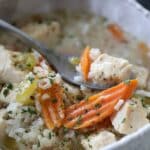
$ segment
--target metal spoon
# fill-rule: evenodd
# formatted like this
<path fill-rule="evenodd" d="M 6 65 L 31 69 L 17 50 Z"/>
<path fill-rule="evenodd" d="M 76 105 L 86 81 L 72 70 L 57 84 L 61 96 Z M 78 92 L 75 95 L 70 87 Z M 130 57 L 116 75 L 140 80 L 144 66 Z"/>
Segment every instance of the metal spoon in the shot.
<path fill-rule="evenodd" d="M 54 50 L 46 48 L 46 47 L 39 42 L 33 39 L 28 35 L 12 25 L 8 23 L 3 20 L 0 19 L 0 28 L 10 33 L 19 39 L 30 47 L 35 49 L 46 58 L 49 64 L 53 67 L 55 71 L 59 72 L 64 80 L 74 85 L 79 86 L 83 85 L 88 88 L 95 90 L 103 90 L 109 87 L 110 86 L 102 85 L 98 84 L 98 85 L 91 83 L 78 82 L 74 81 L 74 77 L 76 74 L 75 68 L 70 64 L 67 57 L 62 54 L 59 53 L 59 54 L 54 51 Z"/>

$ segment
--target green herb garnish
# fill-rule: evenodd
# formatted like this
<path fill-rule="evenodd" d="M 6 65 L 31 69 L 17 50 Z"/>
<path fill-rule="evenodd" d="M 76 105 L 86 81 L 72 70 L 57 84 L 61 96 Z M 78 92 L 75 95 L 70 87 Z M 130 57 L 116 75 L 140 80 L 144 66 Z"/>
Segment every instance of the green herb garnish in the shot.
<path fill-rule="evenodd" d="M 64 134 L 68 132 L 68 128 L 65 128 L 64 126 L 63 130 Z"/>
<path fill-rule="evenodd" d="M 9 90 L 7 89 L 6 88 L 3 92 L 3 94 L 5 97 L 9 94 Z"/>
<path fill-rule="evenodd" d="M 82 120 L 82 116 L 81 114 L 78 118 L 76 123 L 79 125 L 81 124 Z"/>
<path fill-rule="evenodd" d="M 131 81 L 132 80 L 126 80 L 123 82 L 127 85 L 129 85 Z"/>
<path fill-rule="evenodd" d="M 123 123 L 126 121 L 126 118 L 122 118 L 124 119 L 120 122 Z"/>
<path fill-rule="evenodd" d="M 12 90 L 13 89 L 13 85 L 10 83 L 9 82 L 6 86 L 8 90 L 9 89 Z"/>
<path fill-rule="evenodd" d="M 3 94 L 5 97 L 9 94 L 10 90 L 14 89 L 13 88 L 13 85 L 11 83 L 7 83 L 5 86 L 5 90 L 4 88 Z"/>
<path fill-rule="evenodd" d="M 142 97 L 141 99 L 142 105 L 144 108 L 150 108 L 150 97 Z"/>
<path fill-rule="evenodd" d="M 50 140 L 52 136 L 51 132 L 50 131 L 48 136 L 49 138 Z"/>
<path fill-rule="evenodd" d="M 97 103 L 96 105 L 95 103 L 95 108 L 98 109 L 101 107 L 101 104 Z"/>
<path fill-rule="evenodd" d="M 12 114 L 12 111 L 8 111 L 9 114 Z"/>
<path fill-rule="evenodd" d="M 37 112 L 29 107 L 26 109 L 22 109 L 22 113 L 29 113 L 31 115 L 37 114 L 35 113 Z"/>
<path fill-rule="evenodd" d="M 28 80 L 32 83 L 34 81 L 34 77 L 29 76 L 27 79 Z"/>
<path fill-rule="evenodd" d="M 55 98 L 54 97 L 51 101 L 53 102 L 51 103 L 57 103 L 57 99 Z"/>
<path fill-rule="evenodd" d="M 77 95 L 76 98 L 77 100 L 81 101 L 84 97 L 81 95 Z"/>
<path fill-rule="evenodd" d="M 40 143 L 38 139 L 38 141 L 37 146 L 40 147 Z"/>

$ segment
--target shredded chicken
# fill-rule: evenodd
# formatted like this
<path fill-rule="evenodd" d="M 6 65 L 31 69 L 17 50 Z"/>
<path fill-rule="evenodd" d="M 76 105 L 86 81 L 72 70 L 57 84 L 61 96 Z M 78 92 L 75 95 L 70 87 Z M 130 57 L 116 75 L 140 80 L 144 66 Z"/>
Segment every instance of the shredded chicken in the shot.
<path fill-rule="evenodd" d="M 135 99 L 135 98 L 131 100 L 126 101 L 124 105 L 112 118 L 112 123 L 116 131 L 117 131 L 122 134 L 129 134 L 136 131 L 142 127 L 143 126 L 149 123 L 148 119 L 146 118 L 147 114 L 145 110 L 142 105 L 141 101 L 139 99 Z"/>
<path fill-rule="evenodd" d="M 99 133 L 92 135 L 91 135 L 87 137 L 82 139 L 81 142 L 81 143 L 86 150 L 102 150 L 103 148 L 103 147 L 116 141 L 115 135 L 112 133 L 106 130 L 102 131 L 99 132 Z"/>
<path fill-rule="evenodd" d="M 11 58 L 11 55 L 9 51 L 2 46 L 0 46 L 0 55 L 1 53 L 0 58 L 0 81 L 6 83 L 4 82 L 9 83 L 7 82 L 13 83 L 17 83 L 23 80 L 23 79 L 25 75 L 25 73 L 21 71 L 16 69 L 13 65 Z"/>
<path fill-rule="evenodd" d="M 105 54 L 101 54 L 91 65 L 89 75 L 89 80 L 90 78 L 93 82 L 98 83 L 96 82 L 101 83 L 112 84 L 117 83 L 130 78 L 131 72 L 131 66 L 132 66 L 127 60 L 120 58 L 113 57 L 109 55 Z"/>

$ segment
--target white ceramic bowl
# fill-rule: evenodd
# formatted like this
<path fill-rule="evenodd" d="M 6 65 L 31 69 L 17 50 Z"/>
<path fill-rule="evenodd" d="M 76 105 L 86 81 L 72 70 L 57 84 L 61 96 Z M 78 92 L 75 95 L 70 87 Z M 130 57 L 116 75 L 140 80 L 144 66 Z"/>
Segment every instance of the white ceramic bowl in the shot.
<path fill-rule="evenodd" d="M 25 15 L 30 15 L 36 13 L 46 13 L 55 9 L 62 8 L 73 10 L 87 10 L 91 12 L 96 14 L 105 16 L 111 20 L 117 23 L 125 30 L 129 32 L 140 39 L 145 41 L 150 44 L 150 16 L 148 11 L 147 11 L 139 5 L 132 0 L 77 0 L 19 0 L 17 4 L 16 5 L 16 0 L 9 0 L 9 1 L 5 0 L 0 0 L 0 13 L 0 17 L 11 21 L 14 17 L 15 18 L 21 17 Z M 115 143 L 104 148 L 104 150 L 150 150 L 150 124 L 145 126 L 135 133 L 132 134 L 123 138 L 119 141 Z M 6 9 L 5 10 L 3 6 L 4 4 L 6 8 L 6 2 L 7 1 L 7 9 Z M 8 16 L 8 10 L 12 11 L 10 12 Z M 15 10 L 13 9 L 16 8 Z"/>

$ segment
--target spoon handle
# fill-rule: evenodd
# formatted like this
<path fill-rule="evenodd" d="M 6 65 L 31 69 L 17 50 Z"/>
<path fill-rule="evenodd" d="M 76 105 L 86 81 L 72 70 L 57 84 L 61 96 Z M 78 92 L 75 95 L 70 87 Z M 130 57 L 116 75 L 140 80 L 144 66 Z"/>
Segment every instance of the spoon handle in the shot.
<path fill-rule="evenodd" d="M 53 59 L 54 61 L 57 57 L 54 51 L 51 49 L 46 48 L 44 45 L 30 37 L 30 36 L 23 32 L 19 29 L 10 24 L 5 21 L 1 19 L 0 20 L 0 28 L 4 30 L 9 33 L 13 34 L 14 36 L 18 38 L 29 46 L 29 47 L 34 48 L 48 60 L 48 61 L 54 68 L 55 70 L 55 65 L 53 61 Z"/>

